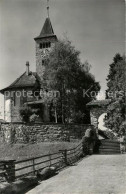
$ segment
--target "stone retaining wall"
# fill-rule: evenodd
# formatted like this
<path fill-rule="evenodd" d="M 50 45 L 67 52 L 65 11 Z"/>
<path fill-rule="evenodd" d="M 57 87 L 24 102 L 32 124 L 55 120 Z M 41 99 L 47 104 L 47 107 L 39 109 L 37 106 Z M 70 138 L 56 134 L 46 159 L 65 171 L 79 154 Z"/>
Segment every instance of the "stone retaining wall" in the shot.
<path fill-rule="evenodd" d="M 0 134 L 2 141 L 2 142 L 11 143 L 35 143 L 53 141 L 73 141 L 81 139 L 85 132 L 85 131 L 89 125 L 77 124 L 66 124 L 68 125 L 62 124 L 51 124 L 35 123 L 31 124 L 19 123 L 2 123 L 1 126 L 0 130 Z"/>

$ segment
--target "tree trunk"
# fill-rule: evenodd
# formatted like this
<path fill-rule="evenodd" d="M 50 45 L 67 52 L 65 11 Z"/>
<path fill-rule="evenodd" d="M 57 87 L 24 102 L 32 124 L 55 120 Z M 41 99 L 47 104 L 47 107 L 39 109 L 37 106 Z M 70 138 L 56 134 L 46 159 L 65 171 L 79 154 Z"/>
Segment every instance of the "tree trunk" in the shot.
<path fill-rule="evenodd" d="M 63 102 L 62 104 L 62 123 L 64 123 L 64 119 L 63 108 Z"/>

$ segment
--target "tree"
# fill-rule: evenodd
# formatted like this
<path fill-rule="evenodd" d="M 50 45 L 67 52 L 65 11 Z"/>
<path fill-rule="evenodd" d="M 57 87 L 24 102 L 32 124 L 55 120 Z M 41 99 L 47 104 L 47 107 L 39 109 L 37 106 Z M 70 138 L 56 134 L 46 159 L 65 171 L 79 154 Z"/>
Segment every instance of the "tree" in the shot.
<path fill-rule="evenodd" d="M 23 122 L 35 122 L 35 121 L 40 115 L 40 109 L 38 108 L 39 109 L 34 109 L 30 107 L 26 106 L 28 105 L 23 105 L 25 106 L 21 107 L 19 111 L 20 111 L 20 115 L 22 119 Z"/>
<path fill-rule="evenodd" d="M 90 66 L 87 61 L 83 64 L 82 64 L 79 57 L 80 53 L 79 51 L 75 49 L 75 48 L 68 39 L 64 39 L 66 40 L 59 40 L 54 47 L 50 53 L 49 57 L 47 61 L 44 76 L 44 85 L 45 89 L 58 91 L 60 95 L 58 98 L 52 99 L 51 108 L 52 111 L 56 122 L 56 120 L 61 122 L 64 123 L 77 122 L 75 121 L 80 120 L 80 122 L 88 122 L 89 124 L 89 113 L 86 107 L 87 103 L 92 100 L 93 96 L 83 96 L 83 90 L 87 90 L 91 87 L 93 91 L 95 91 L 97 94 L 100 89 L 100 86 L 98 82 L 96 82 L 94 77 L 90 72 Z M 80 119 L 77 118 L 80 117 Z"/>
<path fill-rule="evenodd" d="M 116 54 L 114 58 L 113 57 L 113 62 L 114 63 L 110 64 L 109 74 L 107 78 L 107 84 L 108 88 L 106 92 L 106 97 L 111 99 L 112 101 L 110 105 L 108 106 L 107 111 L 107 115 L 105 118 L 105 125 L 111 129 L 113 131 L 119 134 L 121 132 L 125 133 L 125 119 L 126 113 L 125 109 L 126 105 L 126 98 L 125 94 L 126 90 L 126 80 L 125 82 L 126 74 L 126 69 L 125 56 L 121 56 L 120 54 Z"/>

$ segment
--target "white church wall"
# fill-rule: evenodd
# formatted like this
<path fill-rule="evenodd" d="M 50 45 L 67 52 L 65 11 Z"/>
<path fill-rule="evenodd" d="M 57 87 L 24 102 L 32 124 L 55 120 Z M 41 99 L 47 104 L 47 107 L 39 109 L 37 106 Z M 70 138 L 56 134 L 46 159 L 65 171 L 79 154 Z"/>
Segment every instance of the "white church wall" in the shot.
<path fill-rule="evenodd" d="M 11 99 L 7 99 L 6 101 L 5 99 L 5 121 L 7 122 L 11 122 Z"/>

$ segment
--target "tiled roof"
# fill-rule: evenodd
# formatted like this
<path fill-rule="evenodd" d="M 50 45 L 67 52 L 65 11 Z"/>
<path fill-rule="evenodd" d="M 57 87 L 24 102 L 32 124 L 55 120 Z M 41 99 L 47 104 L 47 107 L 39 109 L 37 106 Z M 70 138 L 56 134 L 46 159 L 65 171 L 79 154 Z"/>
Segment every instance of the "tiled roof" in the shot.
<path fill-rule="evenodd" d="M 109 99 L 105 99 L 107 100 L 94 100 L 88 103 L 87 106 L 100 106 L 107 105 L 112 101 Z"/>
<path fill-rule="evenodd" d="M 14 88 L 22 88 L 29 87 L 33 87 L 37 85 L 39 81 L 39 79 L 36 72 L 30 72 L 28 76 L 26 73 L 26 72 L 24 73 L 18 78 L 10 85 L 7 87 L 1 90 L 0 89 L 0 93 L 2 93 L 3 95 L 4 91 L 10 90 Z"/>

